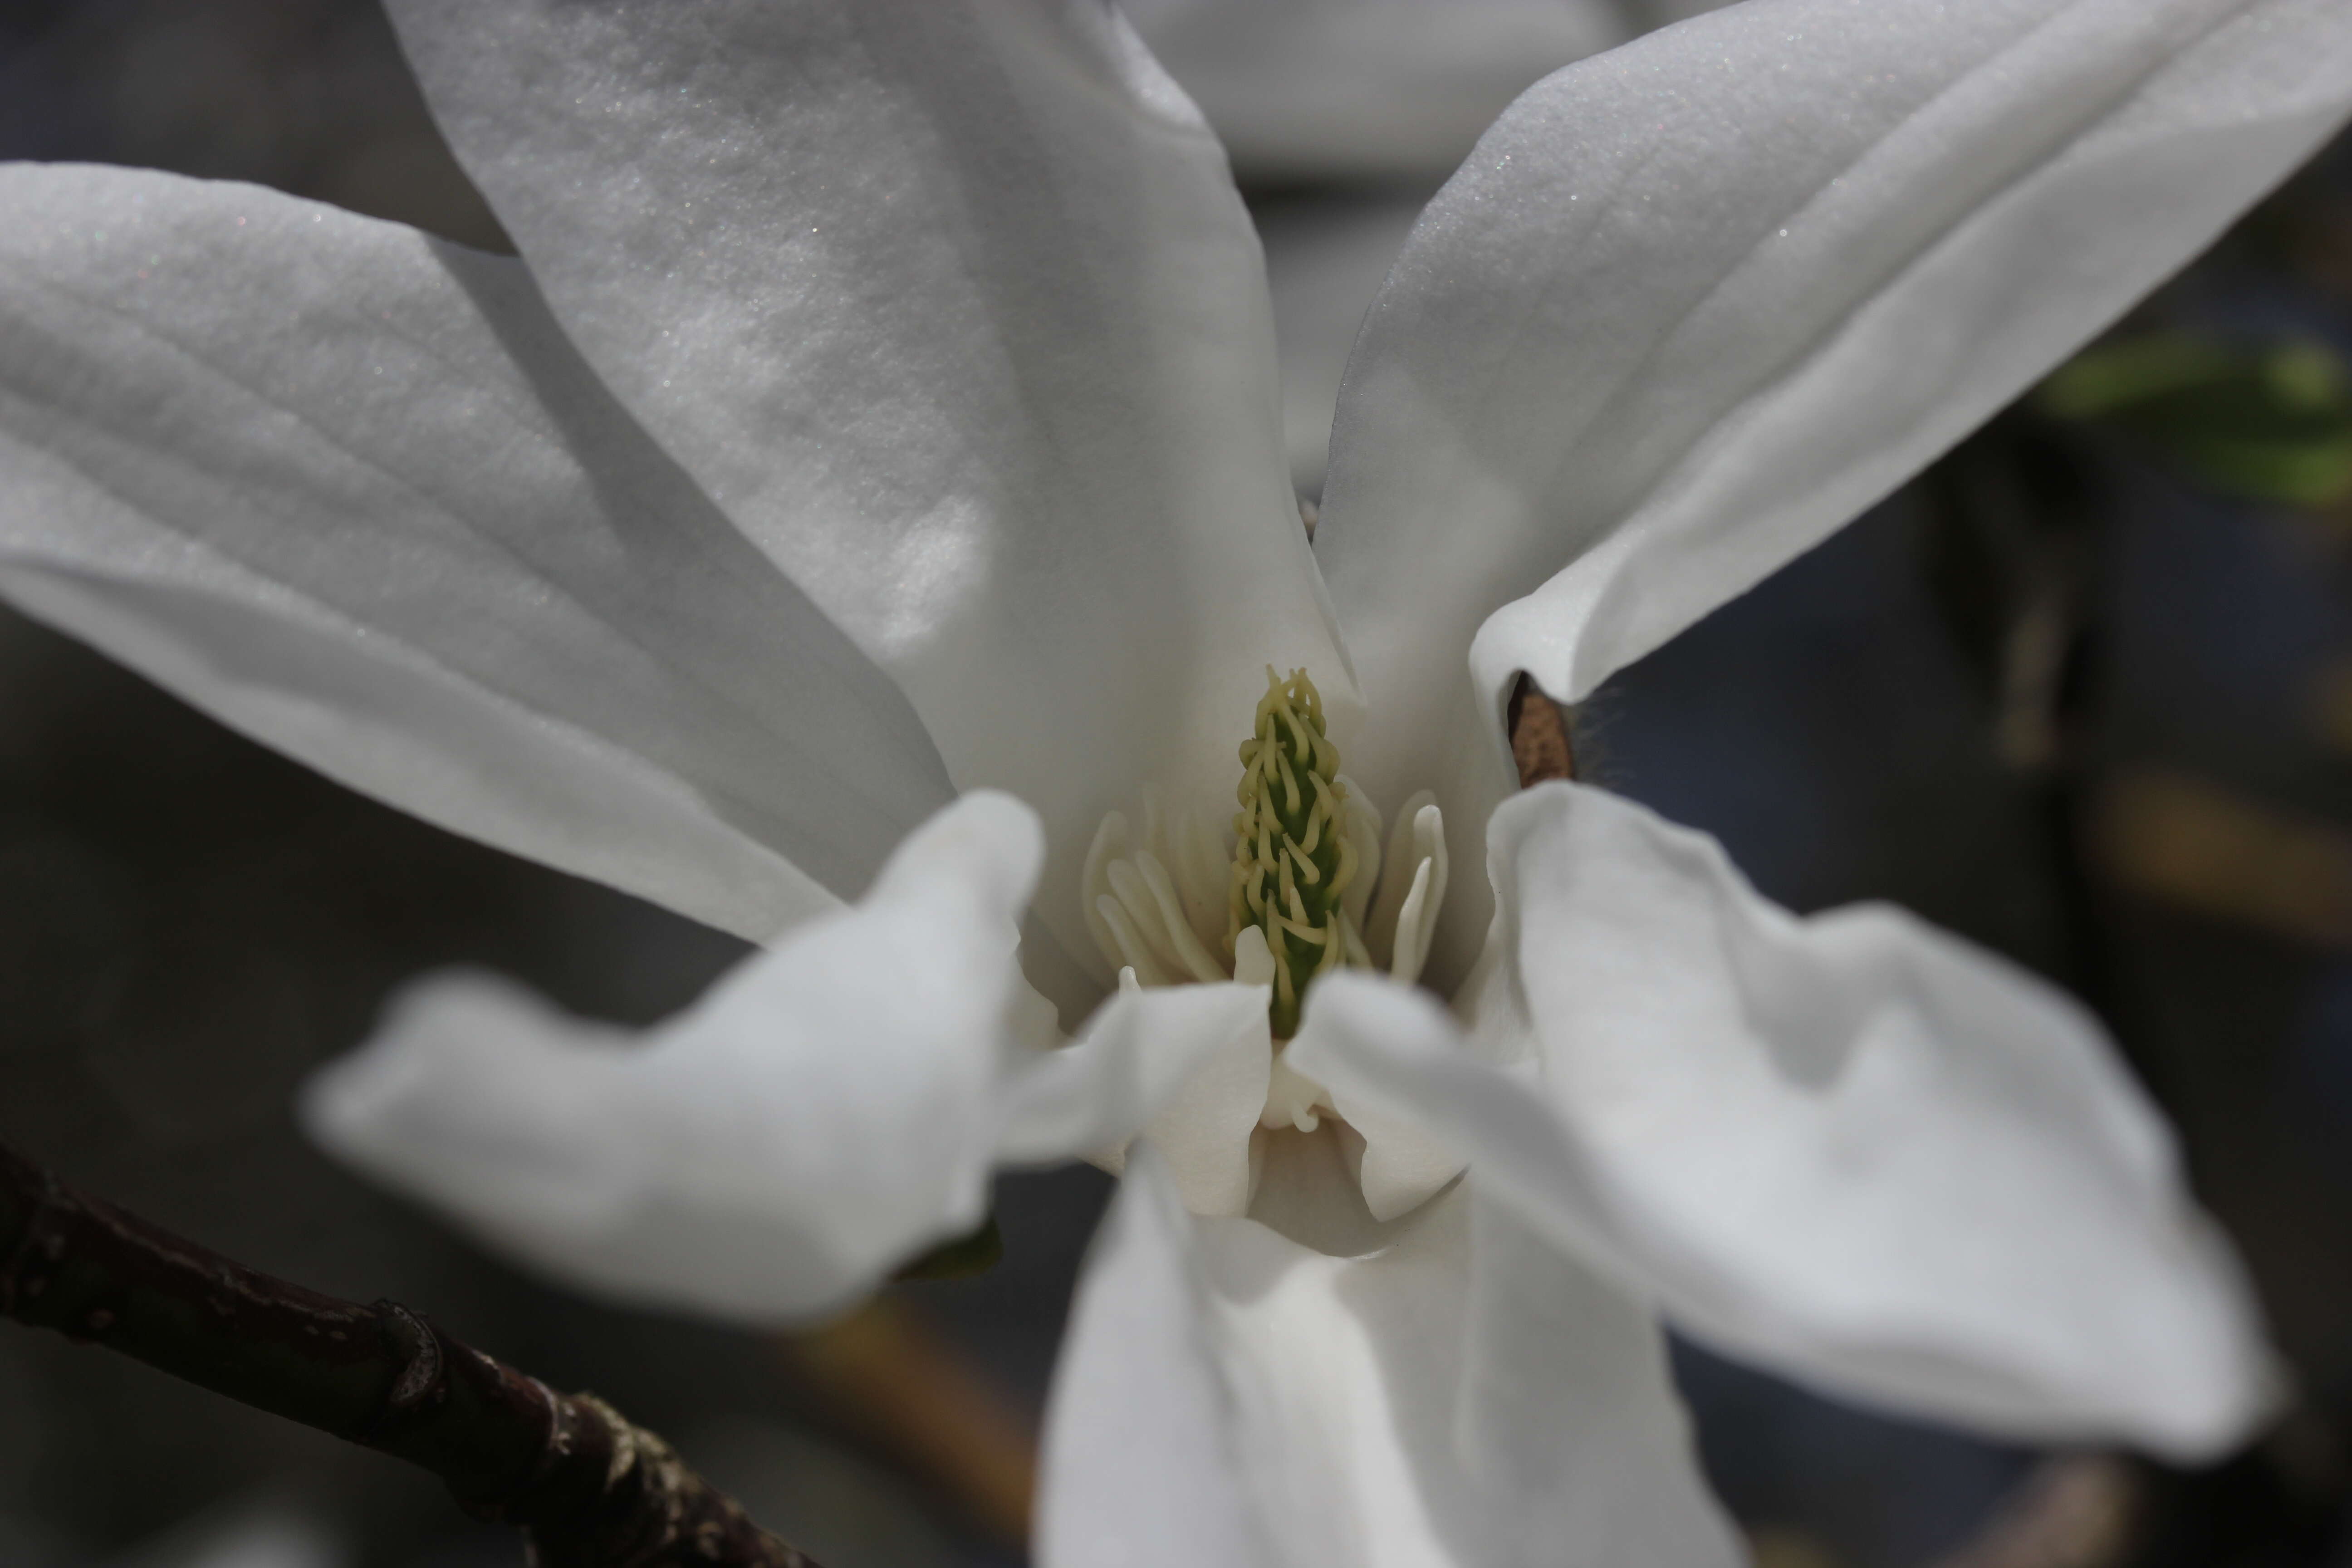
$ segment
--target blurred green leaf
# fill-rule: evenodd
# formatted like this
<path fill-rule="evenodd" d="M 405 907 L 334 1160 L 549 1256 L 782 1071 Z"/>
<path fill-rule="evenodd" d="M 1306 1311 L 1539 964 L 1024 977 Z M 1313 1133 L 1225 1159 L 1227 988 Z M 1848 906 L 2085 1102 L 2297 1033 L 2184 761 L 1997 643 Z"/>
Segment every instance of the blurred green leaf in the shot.
<path fill-rule="evenodd" d="M 2165 332 L 2096 345 L 2052 374 L 2034 396 L 2040 411 L 2063 421 L 2111 424 L 2158 447 L 2206 483 L 2224 492 L 2272 503 L 2303 507 L 2328 506 L 2352 497 L 2352 380 L 2341 357 L 2325 344 L 2301 339 L 2251 345 L 2185 332 Z"/>

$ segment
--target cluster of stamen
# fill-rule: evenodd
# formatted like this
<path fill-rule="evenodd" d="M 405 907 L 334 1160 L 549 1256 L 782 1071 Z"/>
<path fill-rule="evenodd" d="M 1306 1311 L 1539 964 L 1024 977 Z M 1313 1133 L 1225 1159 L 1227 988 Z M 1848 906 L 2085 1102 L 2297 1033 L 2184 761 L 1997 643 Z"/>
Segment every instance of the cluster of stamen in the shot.
<path fill-rule="evenodd" d="M 1139 835 L 1120 811 L 1105 816 L 1083 870 L 1082 906 L 1098 947 L 1124 984 L 1146 987 L 1231 979 L 1270 987 L 1269 1025 L 1278 1052 L 1266 1122 L 1313 1128 L 1319 1089 L 1282 1067 L 1278 1046 L 1297 1031 L 1307 991 L 1315 978 L 1341 967 L 1381 968 L 1408 984 L 1420 977 L 1446 887 L 1446 855 L 1440 813 L 1427 791 L 1406 802 L 1383 848 L 1381 815 L 1339 770 L 1339 752 L 1328 734 L 1321 696 L 1304 669 L 1281 679 L 1270 668 L 1251 738 L 1244 742 L 1230 846 L 1194 812 L 1166 813 L 1157 794 L 1145 791 Z"/>
<path fill-rule="evenodd" d="M 1314 977 L 1345 965 L 1370 967 L 1359 926 L 1362 900 L 1350 907 L 1347 892 L 1370 879 L 1347 830 L 1348 787 L 1339 777 L 1339 752 L 1327 734 L 1319 693 L 1304 670 L 1295 670 L 1286 682 L 1268 670 L 1268 689 L 1258 705 L 1253 736 L 1238 749 L 1244 773 L 1237 790 L 1225 951 L 1231 954 L 1245 926 L 1261 930 L 1275 963 L 1272 1028 L 1278 1039 L 1295 1034 L 1305 990 Z"/>

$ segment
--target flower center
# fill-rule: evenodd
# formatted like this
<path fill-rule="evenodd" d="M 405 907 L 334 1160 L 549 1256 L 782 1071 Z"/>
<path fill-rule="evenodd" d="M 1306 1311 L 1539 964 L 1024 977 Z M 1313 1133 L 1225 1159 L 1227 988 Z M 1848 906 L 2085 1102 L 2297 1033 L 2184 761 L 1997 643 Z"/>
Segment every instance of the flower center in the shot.
<path fill-rule="evenodd" d="M 1275 965 L 1270 1017 L 1276 1038 L 1295 1035 L 1306 988 L 1314 978 L 1346 964 L 1370 968 L 1371 961 L 1359 930 L 1370 881 L 1363 862 L 1378 859 L 1378 826 L 1345 811 L 1355 792 L 1338 776 L 1339 752 L 1326 733 L 1319 692 L 1302 668 L 1283 682 L 1268 668 L 1268 689 L 1258 706 L 1254 735 L 1238 749 L 1244 773 L 1237 788 L 1225 949 L 1232 953 L 1245 926 L 1261 931 Z"/>
<path fill-rule="evenodd" d="M 1140 834 L 1116 810 L 1105 816 L 1084 864 L 1080 901 L 1099 949 L 1123 983 L 1147 986 L 1234 980 L 1270 985 L 1269 1024 L 1276 1047 L 1297 1032 L 1307 991 L 1314 979 L 1341 966 L 1383 968 L 1407 983 L 1420 978 L 1446 887 L 1447 863 L 1440 810 L 1427 791 L 1407 801 L 1383 847 L 1381 814 L 1341 772 L 1339 752 L 1326 732 L 1321 696 L 1304 669 L 1281 679 L 1270 668 L 1251 735 L 1238 749 L 1243 771 L 1228 840 L 1191 810 L 1169 816 L 1156 791 L 1144 791 Z M 1278 1120 L 1310 1130 L 1315 1124 L 1313 1085 L 1297 1075 L 1276 1072 L 1276 1095 L 1287 1109 Z"/>

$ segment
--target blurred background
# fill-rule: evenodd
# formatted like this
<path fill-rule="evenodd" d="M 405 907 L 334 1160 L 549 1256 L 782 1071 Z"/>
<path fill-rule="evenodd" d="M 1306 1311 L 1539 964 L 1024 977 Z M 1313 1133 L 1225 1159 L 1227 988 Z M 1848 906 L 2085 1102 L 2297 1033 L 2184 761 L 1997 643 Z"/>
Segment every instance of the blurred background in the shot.
<path fill-rule="evenodd" d="M 1769 1568 L 2352 1564 L 2352 148 L 2337 147 L 2106 340 L 1862 522 L 1622 676 L 1576 716 L 1585 774 L 1719 836 L 1762 889 L 1799 910 L 1887 898 L 2052 975 L 2101 1012 L 2181 1130 L 2198 1188 L 2249 1260 L 2301 1391 L 2280 1426 L 2233 1463 L 2189 1475 L 2116 1454 L 2014 1451 L 1831 1404 L 1684 1346 L 1676 1353 L 1709 1469 Z M 1006 1179 L 998 1198 L 1006 1257 L 980 1279 L 900 1285 L 849 1321 L 806 1335 L 764 1337 L 603 1309 L 544 1289 L 327 1164 L 292 1130 L 289 1099 L 310 1068 L 361 1039 L 387 991 L 422 968 L 468 963 L 514 973 L 580 1013 L 644 1023 L 681 1005 L 740 953 L 731 938 L 421 826 L 244 742 L 73 643 L 0 611 L 0 1135 L 78 1184 L 253 1265 L 361 1300 L 393 1296 L 545 1380 L 608 1395 L 831 1568 L 1021 1563 L 1035 1426 L 1074 1274 L 1108 1184 L 1088 1169 Z M 1224 134 L 1265 238 L 1284 362 L 1286 441 L 1302 498 L 1318 495 L 1330 406 L 1355 325 L 1419 205 L 1517 90 L 1556 66 L 1707 5 L 1690 0 L 1132 0 L 1137 22 Z M 270 184 L 498 250 L 505 238 L 432 128 L 373 0 L 7 0 L 0 5 L 0 157 L 120 162 Z M 466 1521 L 426 1477 L 54 1337 L 0 1324 L 0 1568 L 437 1568 L 518 1562 L 511 1536 Z"/>

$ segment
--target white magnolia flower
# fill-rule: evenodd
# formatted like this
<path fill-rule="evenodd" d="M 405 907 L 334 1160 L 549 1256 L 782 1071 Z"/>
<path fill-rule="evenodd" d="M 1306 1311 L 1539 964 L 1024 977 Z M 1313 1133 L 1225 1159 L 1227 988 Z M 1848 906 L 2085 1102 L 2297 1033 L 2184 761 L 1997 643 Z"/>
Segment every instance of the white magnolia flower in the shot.
<path fill-rule="evenodd" d="M 2231 1444 L 2263 1410 L 2268 1373 L 2249 1304 L 2156 1119 L 2076 1008 L 2000 963 L 1884 909 L 1798 920 L 1760 901 L 1706 840 L 1579 784 L 1515 795 L 1501 714 L 1518 671 L 1572 701 L 1882 496 L 2123 310 L 2326 138 L 2352 108 L 2352 10 L 2326 0 L 1750 0 L 1559 72 L 1518 100 L 1428 210 L 1369 317 L 1347 382 L 1313 553 L 1286 484 L 1261 263 L 1216 142 L 1114 13 L 1089 0 L 392 0 L 439 120 L 523 251 L 509 262 L 264 191 L 91 167 L 0 171 L 0 591 L 257 736 L 419 815 L 770 943 L 687 1016 L 626 1047 L 481 980 L 428 987 L 310 1100 L 331 1145 L 564 1276 L 631 1299 L 767 1320 L 824 1309 L 982 1215 L 992 1165 L 1146 1144 L 1087 1279 L 1053 1410 L 1045 1550 L 1053 1562 L 1719 1562 L 1734 1550 L 1692 1467 L 1656 1321 L 1830 1390 L 2023 1437 L 2116 1434 L 2188 1458 Z M 1254 851 L 1295 921 L 1218 925 L 1206 876 L 1269 665 L 1318 685 L 1328 734 L 1276 725 L 1299 805 L 1339 838 Z M 1327 941 L 1355 963 L 1316 982 L 1279 1064 L 1269 1017 L 1292 959 Z"/>

